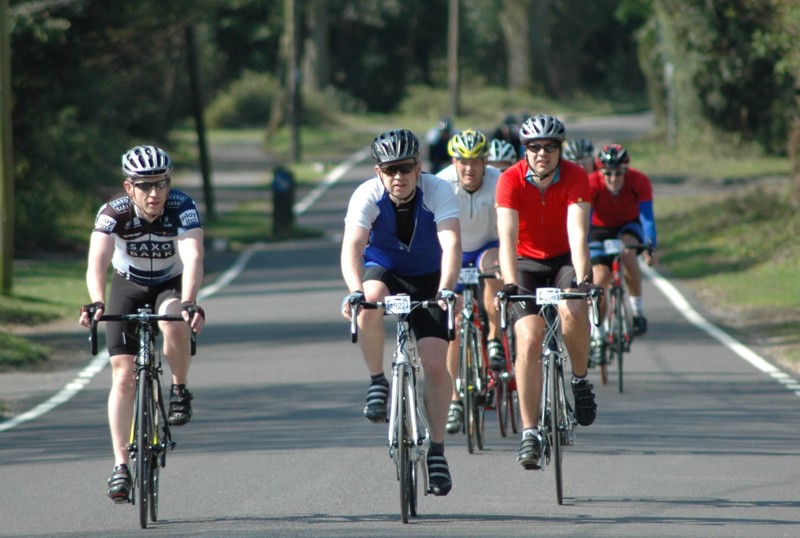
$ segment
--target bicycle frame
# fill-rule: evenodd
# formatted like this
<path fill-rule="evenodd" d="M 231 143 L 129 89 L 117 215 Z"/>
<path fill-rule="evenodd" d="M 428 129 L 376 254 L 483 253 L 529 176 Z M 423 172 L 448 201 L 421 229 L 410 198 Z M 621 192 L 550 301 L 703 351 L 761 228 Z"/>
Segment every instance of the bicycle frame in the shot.
<path fill-rule="evenodd" d="M 543 374 L 543 382 L 539 412 L 539 429 L 542 436 L 542 457 L 547 464 L 553 459 L 556 484 L 556 495 L 558 504 L 563 504 L 562 447 L 574 444 L 574 434 L 577 423 L 568 400 L 564 378 L 564 366 L 567 356 L 561 333 L 560 317 L 558 306 L 561 300 L 570 299 L 592 299 L 592 322 L 596 325 L 599 321 L 599 311 L 597 302 L 602 290 L 594 289 L 589 292 L 565 292 L 558 288 L 537 288 L 536 295 L 518 295 L 501 297 L 501 324 L 504 331 L 507 326 L 507 301 L 535 300 L 541 307 L 540 314 L 545 321 L 545 331 L 541 351 Z"/>
<path fill-rule="evenodd" d="M 128 447 L 132 470 L 132 483 L 129 502 L 135 506 L 137 497 L 139 502 L 140 526 L 146 529 L 148 520 L 156 523 L 158 516 L 158 493 L 159 469 L 166 466 L 166 454 L 177 445 L 172 439 L 162 394 L 161 376 L 163 372 L 160 355 L 156 349 L 157 322 L 162 321 L 186 322 L 182 316 L 155 315 L 148 305 L 135 314 L 101 315 L 100 321 L 135 322 L 138 341 L 138 349 L 134 362 L 136 386 L 133 417 Z M 90 338 L 92 354 L 97 354 L 97 320 L 91 319 Z M 191 332 L 191 355 L 196 353 L 196 335 Z"/>
<path fill-rule="evenodd" d="M 392 367 L 392 383 L 389 403 L 388 430 L 387 438 L 390 457 L 395 461 L 397 476 L 400 485 L 401 521 L 407 524 L 409 515 L 417 516 L 418 469 L 422 468 L 422 480 L 424 495 L 429 494 L 429 488 L 426 459 L 430 440 L 429 426 L 424 415 L 417 384 L 420 366 L 409 320 L 411 311 L 416 308 L 439 308 L 437 301 L 412 301 L 408 295 L 385 296 L 382 302 L 359 301 L 350 303 L 351 321 L 351 342 L 357 342 L 357 312 L 359 307 L 370 309 L 382 309 L 387 314 L 395 315 L 397 322 L 396 344 Z M 453 309 L 451 304 L 448 310 L 448 337 L 454 332 Z"/>

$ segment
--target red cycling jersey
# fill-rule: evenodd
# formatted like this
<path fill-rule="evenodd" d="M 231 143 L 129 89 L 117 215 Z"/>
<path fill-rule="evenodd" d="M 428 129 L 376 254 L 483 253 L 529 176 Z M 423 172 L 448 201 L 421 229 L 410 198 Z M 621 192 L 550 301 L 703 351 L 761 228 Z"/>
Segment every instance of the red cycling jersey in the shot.
<path fill-rule="evenodd" d="M 640 215 L 639 203 L 653 201 L 652 185 L 648 177 L 636 169 L 628 168 L 624 178 L 624 183 L 619 193 L 613 194 L 606 186 L 602 170 L 596 170 L 588 176 L 591 190 L 592 214 L 591 225 L 599 227 L 617 227 L 638 219 Z"/>
<path fill-rule="evenodd" d="M 569 161 L 562 160 L 558 168 L 553 182 L 543 191 L 526 179 L 529 169 L 527 160 L 523 159 L 502 173 L 498 181 L 496 193 L 496 207 L 517 210 L 519 217 L 519 231 L 517 245 L 517 256 L 541 260 L 548 259 L 568 253 L 570 249 L 567 227 L 567 213 L 569 205 L 590 201 L 590 192 L 587 174 L 583 168 Z"/>

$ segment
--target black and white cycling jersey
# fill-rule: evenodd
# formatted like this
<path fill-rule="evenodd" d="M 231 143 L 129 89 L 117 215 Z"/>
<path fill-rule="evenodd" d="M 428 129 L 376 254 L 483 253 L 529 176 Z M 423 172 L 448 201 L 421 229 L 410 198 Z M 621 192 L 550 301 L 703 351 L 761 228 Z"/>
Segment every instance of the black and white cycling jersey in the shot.
<path fill-rule="evenodd" d="M 140 217 L 137 209 L 126 194 L 118 195 L 102 206 L 96 216 L 94 231 L 114 236 L 115 247 L 112 263 L 115 270 L 130 280 L 142 285 L 151 286 L 163 283 L 181 274 L 183 270 L 183 264 L 177 253 L 177 238 L 191 229 L 202 228 L 200 216 L 195 203 L 186 193 L 172 189 L 168 194 L 163 214 L 152 223 Z"/>

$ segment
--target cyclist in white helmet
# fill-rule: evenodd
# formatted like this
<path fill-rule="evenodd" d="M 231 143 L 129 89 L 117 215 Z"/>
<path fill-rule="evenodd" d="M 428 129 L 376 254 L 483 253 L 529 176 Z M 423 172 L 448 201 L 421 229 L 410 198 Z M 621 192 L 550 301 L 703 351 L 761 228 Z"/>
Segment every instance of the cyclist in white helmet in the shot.
<path fill-rule="evenodd" d="M 563 151 L 563 158 L 574 162 L 583 168 L 589 174 L 595 171 L 596 165 L 593 142 L 587 138 L 576 138 L 565 143 Z"/>
<path fill-rule="evenodd" d="M 81 309 L 80 324 L 89 327 L 91 314 L 98 319 L 103 313 L 116 314 L 135 313 L 147 304 L 163 315 L 181 315 L 190 323 L 160 322 L 159 327 L 164 337 L 164 352 L 172 374 L 168 420 L 172 426 L 182 426 L 190 421 L 192 414 L 191 402 L 193 395 L 186 389 L 190 360 L 190 327 L 198 334 L 205 324 L 205 311 L 195 303 L 203 275 L 203 227 L 194 201 L 181 191 L 170 189 L 172 162 L 166 151 L 151 145 L 142 145 L 130 149 L 122 156 L 123 191 L 102 206 L 97 214 L 90 241 L 86 280 L 91 303 Z M 139 345 L 134 329 L 120 322 L 108 322 L 106 327 L 108 351 L 112 368 L 112 384 L 108 401 L 108 416 L 115 460 L 114 471 L 108 481 L 108 496 L 116 503 L 127 503 L 131 487 L 128 446 L 135 395 L 134 360 Z M 110 292 L 106 306 L 107 270 L 110 263 L 113 267 Z"/>
<path fill-rule="evenodd" d="M 460 132 L 450 139 L 449 152 L 453 163 L 436 175 L 448 182 L 458 200 L 463 253 L 461 267 L 473 265 L 483 272 L 496 271 L 498 266 L 498 241 L 496 212 L 494 207 L 496 186 L 500 171 L 487 165 L 488 143 L 484 133 L 469 129 Z M 498 371 L 505 370 L 506 361 L 499 328 L 499 315 L 493 299 L 502 286 L 501 279 L 485 279 L 482 302 L 488 317 L 487 346 L 491 368 Z M 454 384 L 446 431 L 453 433 L 460 431 L 462 427 L 464 408 Z M 454 380 L 458 377 L 459 339 L 450 343 L 448 354 L 448 369 Z M 457 312 L 463 307 L 463 298 L 459 295 Z"/>
<path fill-rule="evenodd" d="M 508 295 L 533 294 L 541 287 L 577 288 L 586 291 L 592 287 L 592 269 L 587 240 L 590 214 L 590 188 L 587 173 L 575 163 L 562 159 L 563 143 L 566 138 L 566 128 L 560 120 L 550 115 L 542 114 L 526 119 L 520 130 L 520 137 L 526 149 L 525 158 L 504 172 L 498 183 L 496 198 L 500 252 L 500 264 L 505 283 L 501 292 Z M 516 374 L 523 431 L 517 462 L 526 469 L 539 469 L 544 456 L 541 430 L 538 423 L 543 381 L 540 357 L 544 332 L 544 319 L 538 315 L 540 307 L 530 301 L 511 304 L 515 317 L 514 328 L 517 339 Z M 575 418 L 581 426 L 590 426 L 596 418 L 596 405 L 592 385 L 587 378 L 590 326 L 586 301 L 568 300 L 560 310 L 564 341 L 569 353 L 572 371 Z"/>
<path fill-rule="evenodd" d="M 487 163 L 491 166 L 501 171 L 504 171 L 518 161 L 518 155 L 516 150 L 512 144 L 500 139 L 493 139 L 489 145 L 489 150 L 487 158 Z"/>

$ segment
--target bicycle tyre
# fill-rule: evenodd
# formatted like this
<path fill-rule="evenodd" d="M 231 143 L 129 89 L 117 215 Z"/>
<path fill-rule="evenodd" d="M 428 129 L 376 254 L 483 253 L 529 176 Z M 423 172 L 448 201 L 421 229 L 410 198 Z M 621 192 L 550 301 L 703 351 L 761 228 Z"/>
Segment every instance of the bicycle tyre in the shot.
<path fill-rule="evenodd" d="M 508 393 L 509 420 L 512 432 L 515 434 L 519 433 L 519 425 L 521 424 L 519 398 L 515 385 L 513 388 L 511 383 L 509 381 L 507 395 Z"/>
<path fill-rule="evenodd" d="M 137 398 L 138 410 L 136 439 L 135 464 L 137 499 L 139 506 L 140 526 L 143 530 L 147 527 L 149 512 L 149 490 L 151 459 L 150 442 L 151 436 L 150 432 L 152 411 L 151 385 L 146 372 L 140 372 L 137 387 Z"/>
<path fill-rule="evenodd" d="M 158 500 L 160 470 L 159 451 L 151 452 L 150 475 L 148 488 L 149 498 L 149 513 L 151 522 L 157 522 L 158 518 Z M 166 451 L 165 444 L 166 439 L 159 439 L 158 432 L 161 414 L 158 406 L 160 402 L 159 384 L 153 380 L 152 387 L 152 393 L 155 398 L 153 402 L 152 410 L 154 438 L 151 443 L 156 446 L 160 445 Z"/>
<path fill-rule="evenodd" d="M 615 319 L 614 328 L 614 349 L 617 356 L 618 386 L 619 392 L 623 393 L 623 357 L 625 349 L 624 318 L 624 298 L 622 288 L 614 288 L 615 305 L 614 314 Z"/>
<path fill-rule="evenodd" d="M 415 517 L 417 516 L 418 496 L 418 462 L 414 461 L 415 462 L 410 462 L 409 469 L 409 512 L 411 516 Z"/>
<path fill-rule="evenodd" d="M 465 429 L 467 440 L 468 452 L 474 455 L 477 444 L 476 423 L 476 394 L 475 390 L 477 383 L 475 372 L 475 363 L 476 359 L 474 342 L 475 338 L 475 331 L 473 325 L 467 325 L 463 338 L 462 344 L 464 349 L 465 390 L 464 399 L 465 411 L 464 415 Z"/>
<path fill-rule="evenodd" d="M 398 464 L 398 473 L 400 492 L 400 501 L 401 521 L 408 524 L 410 502 L 409 498 L 410 486 L 410 469 L 409 448 L 406 441 L 408 426 L 408 417 L 406 395 L 406 385 L 408 381 L 407 372 L 403 371 L 400 377 L 401 385 L 398 389 L 400 392 L 397 400 L 398 404 L 398 408 L 396 418 L 396 436 Z"/>
<path fill-rule="evenodd" d="M 484 449 L 484 439 L 486 396 L 486 388 L 488 384 L 487 373 L 487 354 L 484 341 L 480 331 L 476 330 L 473 342 L 473 353 L 475 360 L 473 373 L 475 374 L 475 384 L 473 388 L 474 400 L 474 406 L 475 438 L 477 447 L 480 451 Z"/>
<path fill-rule="evenodd" d="M 565 403 L 565 398 L 563 380 L 563 372 L 560 366 L 553 363 L 551 366 L 551 405 L 552 407 L 550 415 L 551 438 L 553 443 L 552 454 L 554 465 L 554 469 L 557 501 L 559 505 L 563 505 L 563 478 L 562 474 L 563 438 L 565 434 L 564 428 L 566 427 L 564 420 L 567 414 Z M 552 357 L 550 361 L 555 361 Z"/>
<path fill-rule="evenodd" d="M 508 433 L 509 419 L 509 414 L 508 385 L 508 380 L 499 374 L 496 374 L 495 393 L 495 406 L 498 417 L 498 423 L 501 437 L 506 437 Z"/>

